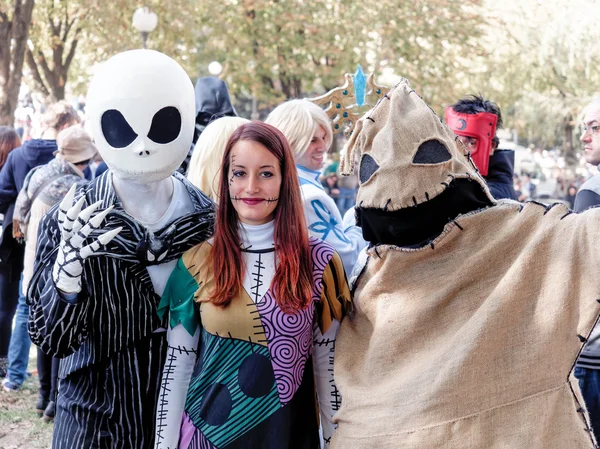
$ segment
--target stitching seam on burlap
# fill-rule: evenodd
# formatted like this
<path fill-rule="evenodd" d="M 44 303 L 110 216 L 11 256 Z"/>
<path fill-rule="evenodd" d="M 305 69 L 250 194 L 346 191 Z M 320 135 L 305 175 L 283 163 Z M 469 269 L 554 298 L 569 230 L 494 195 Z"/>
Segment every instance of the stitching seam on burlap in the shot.
<path fill-rule="evenodd" d="M 584 423 L 585 429 L 588 433 L 593 445 L 594 443 L 594 449 L 598 447 L 594 442 L 592 435 L 593 433 L 590 424 L 586 418 L 586 416 L 583 412 L 582 404 L 579 401 L 576 395 L 572 385 L 570 382 L 567 382 L 574 400 L 577 405 L 576 411 L 580 416 Z"/>
<path fill-rule="evenodd" d="M 589 434 L 593 444 L 594 444 L 594 440 L 593 433 L 591 428 L 591 424 L 586 417 L 585 413 L 583 413 L 583 408 L 574 390 L 569 378 L 575 367 L 581 353 L 585 345 L 594 329 L 600 320 L 600 316 L 598 316 L 586 337 L 583 337 L 583 341 L 581 335 L 577 335 L 582 343 L 582 344 L 573 362 L 567 378 L 567 382 L 571 391 L 571 393 L 577 405 L 577 412 L 581 417 L 585 425 L 585 429 Z M 600 447 L 596 442 L 594 448 Z M 596 299 L 597 302 L 600 302 L 600 299 Z M 569 214 L 571 213 L 569 210 Z M 564 216 L 560 219 L 564 218 Z"/>
<path fill-rule="evenodd" d="M 366 208 L 374 208 L 392 211 L 392 212 L 417 206 L 437 197 L 439 195 L 443 193 L 455 179 L 469 179 L 470 175 L 467 173 L 463 174 L 456 174 L 458 175 L 448 174 L 446 176 L 446 181 L 439 183 L 444 186 L 442 189 L 434 189 L 432 196 L 429 191 L 425 192 L 426 197 L 425 201 L 418 202 L 414 196 L 410 199 L 414 200 L 409 204 L 401 204 L 400 207 L 390 209 L 388 204 L 388 209 L 384 209 L 385 205 L 383 207 L 379 207 L 372 205 L 367 205 Z M 364 200 L 360 200 L 358 207 L 363 207 Z"/>
<path fill-rule="evenodd" d="M 416 429 L 399 432 L 376 434 L 365 436 L 357 436 L 344 434 L 339 427 L 336 431 L 345 436 L 355 439 L 367 439 L 382 436 L 394 436 L 406 434 L 411 434 L 425 430 L 433 429 L 439 427 L 469 419 L 474 418 L 489 412 L 525 401 L 529 400 L 535 397 L 544 395 L 565 388 L 565 382 L 563 384 L 528 396 L 523 398 L 500 405 L 487 409 L 468 415 L 454 419 Z M 566 382 L 569 386 L 571 389 L 570 382 Z"/>
<path fill-rule="evenodd" d="M 442 232 L 433 240 L 424 246 L 417 248 L 407 248 L 394 245 L 385 244 L 375 245 L 379 249 L 383 249 L 391 251 L 408 252 L 431 250 L 431 244 L 438 245 L 445 236 L 451 233 L 454 228 L 457 228 L 461 231 L 465 230 L 463 226 L 458 224 L 458 220 L 463 219 L 490 209 L 491 207 L 513 209 L 521 209 L 521 203 L 506 201 L 508 202 L 500 202 L 492 206 L 479 209 L 460 215 L 446 224 Z M 374 247 L 368 249 L 368 251 L 372 251 Z M 381 258 L 378 252 L 377 257 Z"/>

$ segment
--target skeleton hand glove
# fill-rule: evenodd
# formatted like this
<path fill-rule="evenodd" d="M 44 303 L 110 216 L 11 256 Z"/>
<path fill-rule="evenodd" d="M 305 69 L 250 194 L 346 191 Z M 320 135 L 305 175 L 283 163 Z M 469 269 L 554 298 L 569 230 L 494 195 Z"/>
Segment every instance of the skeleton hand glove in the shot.
<path fill-rule="evenodd" d="M 112 210 L 112 206 L 90 218 L 99 206 L 100 201 L 93 204 L 81 211 L 86 197 L 81 198 L 73 205 L 75 190 L 75 184 L 69 191 L 59 206 L 58 221 L 61 232 L 61 240 L 57 258 L 53 267 L 53 279 L 57 288 L 66 293 L 79 293 L 81 289 L 81 278 L 84 260 L 98 251 L 101 245 L 107 245 L 122 229 L 121 227 L 105 232 L 90 244 L 83 246 L 84 242 L 91 232 L 99 228 L 107 214 Z"/>

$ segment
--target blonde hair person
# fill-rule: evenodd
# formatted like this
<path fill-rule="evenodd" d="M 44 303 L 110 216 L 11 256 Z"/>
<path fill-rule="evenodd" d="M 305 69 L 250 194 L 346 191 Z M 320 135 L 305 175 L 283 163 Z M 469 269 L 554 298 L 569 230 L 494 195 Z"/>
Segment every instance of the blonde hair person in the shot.
<path fill-rule="evenodd" d="M 226 145 L 230 137 L 236 129 L 250 121 L 239 117 L 222 117 L 210 123 L 204 130 L 198 139 L 193 151 L 187 173 L 187 177 L 190 182 L 201 190 L 214 201 L 218 203 L 218 187 L 219 174 Z"/>
<path fill-rule="evenodd" d="M 307 100 L 303 99 L 294 99 L 286 102 L 277 107 L 270 113 L 265 122 L 279 129 L 286 137 L 291 148 L 297 163 L 299 163 L 299 159 L 306 153 L 317 130 L 322 127 L 325 133 L 324 140 L 326 151 L 330 148 L 333 140 L 333 135 L 329 118 L 322 108 Z"/>
<path fill-rule="evenodd" d="M 296 99 L 282 104 L 273 110 L 266 119 L 266 123 L 276 127 L 284 134 L 294 154 L 303 200 L 303 207 L 310 234 L 327 242 L 338 252 L 342 259 L 346 273 L 350 274 L 361 250 L 366 246 L 361 229 L 353 224 L 345 225 L 339 210 L 333 199 L 328 196 L 319 180 L 324 161 L 324 157 L 331 145 L 333 138 L 331 123 L 326 113 L 318 106 L 308 100 Z"/>

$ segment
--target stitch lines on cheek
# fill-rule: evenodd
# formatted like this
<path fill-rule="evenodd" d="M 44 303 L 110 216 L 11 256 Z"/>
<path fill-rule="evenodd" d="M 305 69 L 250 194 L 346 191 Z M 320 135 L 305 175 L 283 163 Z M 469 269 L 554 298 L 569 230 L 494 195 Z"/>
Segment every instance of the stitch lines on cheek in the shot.
<path fill-rule="evenodd" d="M 231 174 L 229 190 L 229 196 L 241 222 L 251 225 L 260 225 L 273 220 L 279 199 L 282 179 L 279 161 L 274 154 L 260 143 L 247 140 L 241 140 L 232 147 L 231 160 Z"/>

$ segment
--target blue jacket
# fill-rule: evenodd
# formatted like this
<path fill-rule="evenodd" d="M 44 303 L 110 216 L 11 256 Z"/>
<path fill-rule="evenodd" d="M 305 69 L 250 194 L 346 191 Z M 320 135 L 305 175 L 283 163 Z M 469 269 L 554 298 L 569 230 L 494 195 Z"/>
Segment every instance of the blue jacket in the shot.
<path fill-rule="evenodd" d="M 25 142 L 22 146 L 17 148 L 10 152 L 4 165 L 0 171 L 0 213 L 6 213 L 10 206 L 15 203 L 18 194 L 22 187 L 26 176 L 31 169 L 37 166 L 46 164 L 55 157 L 53 153 L 58 150 L 55 140 L 48 140 L 34 139 Z M 10 217 L 6 216 L 5 221 L 9 218 L 12 222 L 12 212 Z"/>

